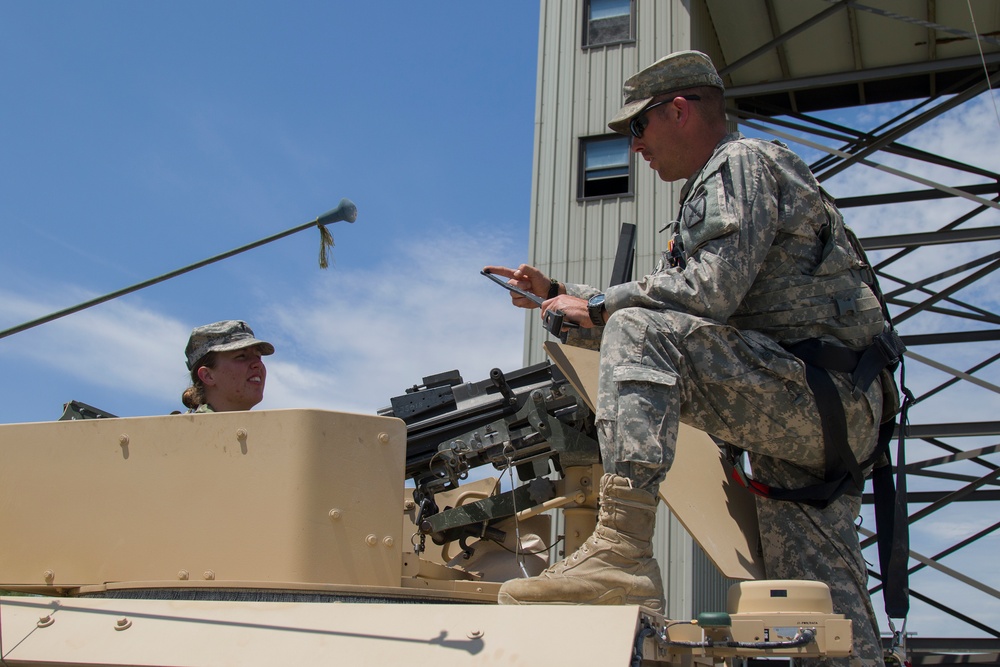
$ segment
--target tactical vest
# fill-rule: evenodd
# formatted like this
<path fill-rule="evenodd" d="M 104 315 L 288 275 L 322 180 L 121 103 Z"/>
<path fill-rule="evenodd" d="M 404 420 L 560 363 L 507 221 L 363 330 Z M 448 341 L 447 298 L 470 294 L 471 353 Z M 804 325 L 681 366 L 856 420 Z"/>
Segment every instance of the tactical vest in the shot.
<path fill-rule="evenodd" d="M 759 330 L 786 345 L 809 339 L 835 339 L 851 349 L 860 350 L 871 344 L 873 337 L 883 332 L 884 321 L 879 301 L 868 284 L 874 281 L 871 270 L 852 248 L 842 216 L 802 160 L 780 143 L 744 138 L 738 140 L 759 155 L 777 182 L 778 233 L 752 286 L 728 323 L 736 328 Z M 712 230 L 712 207 L 725 205 L 705 196 L 703 181 L 715 173 L 711 163 L 689 184 L 679 223 L 675 223 L 679 244 L 688 256 L 719 230 Z M 687 215 L 701 215 L 708 224 L 688 225 L 683 221 Z"/>

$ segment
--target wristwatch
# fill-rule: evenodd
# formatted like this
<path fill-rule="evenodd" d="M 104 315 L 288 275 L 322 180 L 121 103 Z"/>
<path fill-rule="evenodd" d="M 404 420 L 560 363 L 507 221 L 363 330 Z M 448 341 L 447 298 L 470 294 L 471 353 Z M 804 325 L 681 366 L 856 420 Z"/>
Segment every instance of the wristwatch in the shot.
<path fill-rule="evenodd" d="M 601 327 L 605 326 L 604 315 L 606 311 L 604 294 L 598 294 L 591 297 L 588 301 L 588 311 L 590 319 L 595 326 Z"/>

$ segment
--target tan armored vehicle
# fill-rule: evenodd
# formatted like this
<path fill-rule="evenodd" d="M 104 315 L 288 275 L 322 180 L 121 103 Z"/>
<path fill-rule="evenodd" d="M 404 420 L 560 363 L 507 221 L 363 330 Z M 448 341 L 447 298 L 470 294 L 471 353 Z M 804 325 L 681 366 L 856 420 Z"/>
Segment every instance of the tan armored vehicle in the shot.
<path fill-rule="evenodd" d="M 730 590 L 728 608 L 693 619 L 668 619 L 641 607 L 497 606 L 497 590 L 505 579 L 538 573 L 553 551 L 572 552 L 594 527 L 600 466 L 590 397 L 597 366 L 594 353 L 551 345 L 550 362 L 468 383 L 454 372 L 426 378 L 375 416 L 305 409 L 121 418 L 92 418 L 0 426 L 0 588 L 29 594 L 0 596 L 0 665 L 259 665 L 288 664 L 398 665 L 681 665 L 718 663 L 735 656 L 846 656 L 851 649 L 851 622 L 832 612 L 827 588 L 815 582 L 745 582 Z M 717 447 L 703 434 L 688 431 L 679 445 L 678 458 L 661 494 L 725 574 L 749 580 L 758 574 L 752 540 L 752 501 L 727 484 Z M 566 513 L 562 540 L 553 545 L 547 511 L 558 507 Z M 486 471 L 496 472 L 503 485 L 493 478 L 471 479 Z"/>

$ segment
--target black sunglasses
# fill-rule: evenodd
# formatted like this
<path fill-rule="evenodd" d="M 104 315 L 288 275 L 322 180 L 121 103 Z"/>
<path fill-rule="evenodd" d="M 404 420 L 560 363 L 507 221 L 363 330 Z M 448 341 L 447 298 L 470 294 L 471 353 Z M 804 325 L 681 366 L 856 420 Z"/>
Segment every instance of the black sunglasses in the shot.
<path fill-rule="evenodd" d="M 632 135 L 636 138 L 641 138 L 648 124 L 648 120 L 646 116 L 649 111 L 659 106 L 673 102 L 678 97 L 682 97 L 687 100 L 692 101 L 697 101 L 701 99 L 698 95 L 690 94 L 692 95 L 681 95 L 654 103 L 645 108 L 642 112 L 630 121 L 629 128 Z"/>

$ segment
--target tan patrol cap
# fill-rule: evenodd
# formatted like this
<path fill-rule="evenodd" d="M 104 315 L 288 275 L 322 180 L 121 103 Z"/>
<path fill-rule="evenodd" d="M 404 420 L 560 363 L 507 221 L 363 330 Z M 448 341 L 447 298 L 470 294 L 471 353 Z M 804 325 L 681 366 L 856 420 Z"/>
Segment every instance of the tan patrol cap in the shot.
<path fill-rule="evenodd" d="M 710 58 L 702 52 L 691 50 L 676 52 L 662 58 L 631 77 L 623 84 L 624 105 L 608 126 L 611 130 L 624 135 L 630 135 L 629 125 L 632 119 L 641 113 L 656 96 L 674 91 L 701 86 L 711 86 L 724 89 L 724 84 Z"/>

